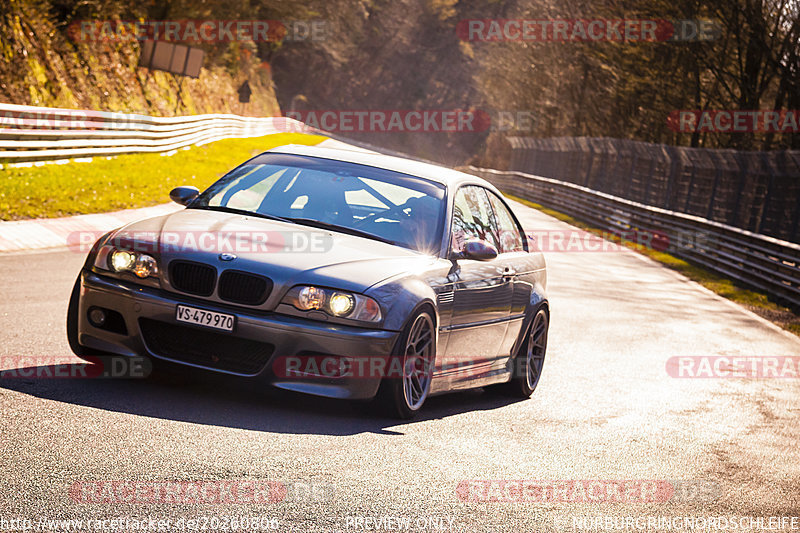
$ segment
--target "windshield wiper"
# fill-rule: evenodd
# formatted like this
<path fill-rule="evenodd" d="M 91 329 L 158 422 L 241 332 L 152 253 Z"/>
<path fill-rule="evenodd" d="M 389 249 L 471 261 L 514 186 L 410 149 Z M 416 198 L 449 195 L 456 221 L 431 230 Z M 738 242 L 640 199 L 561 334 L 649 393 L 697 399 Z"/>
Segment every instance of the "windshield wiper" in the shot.
<path fill-rule="evenodd" d="M 289 223 L 293 222 L 293 220 L 269 214 L 268 214 L 223 206 L 209 206 L 191 206 L 190 209 L 200 209 L 225 212 L 228 213 L 237 214 L 262 218 L 284 222 Z"/>
<path fill-rule="evenodd" d="M 396 242 L 374 234 L 357 229 L 348 227 L 306 218 L 289 218 L 288 221 L 321 229 L 326 229 L 352 235 L 366 238 L 394 245 L 398 245 Z"/>

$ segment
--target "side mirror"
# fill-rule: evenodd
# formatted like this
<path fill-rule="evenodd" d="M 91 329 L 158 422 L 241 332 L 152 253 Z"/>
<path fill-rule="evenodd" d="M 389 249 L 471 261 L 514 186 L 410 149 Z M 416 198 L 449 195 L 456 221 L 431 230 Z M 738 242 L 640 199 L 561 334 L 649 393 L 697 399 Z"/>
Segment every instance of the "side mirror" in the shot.
<path fill-rule="evenodd" d="M 497 249 L 492 245 L 485 241 L 479 240 L 467 240 L 464 244 L 461 254 L 461 258 L 482 261 L 486 261 L 491 260 L 497 257 L 498 253 Z"/>
<path fill-rule="evenodd" d="M 169 195 L 171 200 L 174 202 L 185 206 L 192 202 L 199 194 L 199 189 L 192 186 L 181 186 L 173 189 Z"/>

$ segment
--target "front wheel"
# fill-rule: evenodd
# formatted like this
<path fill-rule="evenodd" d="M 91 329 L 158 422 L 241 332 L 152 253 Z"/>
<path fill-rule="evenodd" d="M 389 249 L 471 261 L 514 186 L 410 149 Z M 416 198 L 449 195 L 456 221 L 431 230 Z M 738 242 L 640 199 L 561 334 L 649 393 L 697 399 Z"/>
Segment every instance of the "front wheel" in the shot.
<path fill-rule="evenodd" d="M 78 320 L 80 292 L 81 281 L 80 276 L 78 276 L 71 293 L 67 311 L 66 330 L 68 343 L 74 354 L 80 357 L 86 356 L 85 348 L 78 343 Z"/>
<path fill-rule="evenodd" d="M 388 376 L 383 379 L 376 398 L 377 405 L 389 414 L 402 419 L 409 419 L 417 414 L 427 398 L 430 388 L 436 351 L 436 340 L 434 322 L 428 311 L 421 311 L 409 321 L 398 342 L 395 358 L 401 360 L 402 376 Z M 396 368 L 393 364 L 389 368 Z"/>
<path fill-rule="evenodd" d="M 75 355 L 87 361 L 94 362 L 93 357 L 103 355 L 102 352 L 80 345 L 78 341 L 79 336 L 78 333 L 79 307 L 81 280 L 80 276 L 78 276 L 71 293 L 67 311 L 66 329 L 68 344 Z"/>

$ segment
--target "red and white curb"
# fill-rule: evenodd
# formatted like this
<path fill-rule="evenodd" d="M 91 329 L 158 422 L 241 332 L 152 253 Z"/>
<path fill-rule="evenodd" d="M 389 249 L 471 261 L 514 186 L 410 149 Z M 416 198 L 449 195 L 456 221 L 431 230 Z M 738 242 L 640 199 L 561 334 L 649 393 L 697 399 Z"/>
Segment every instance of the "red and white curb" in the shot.
<path fill-rule="evenodd" d="M 81 215 L 61 218 L 14 221 L 0 221 L 0 253 L 47 249 L 67 247 L 69 235 L 75 232 L 106 232 L 137 220 L 172 213 L 184 208 L 178 204 L 170 203 L 144 208 L 132 209 L 106 213 Z"/>

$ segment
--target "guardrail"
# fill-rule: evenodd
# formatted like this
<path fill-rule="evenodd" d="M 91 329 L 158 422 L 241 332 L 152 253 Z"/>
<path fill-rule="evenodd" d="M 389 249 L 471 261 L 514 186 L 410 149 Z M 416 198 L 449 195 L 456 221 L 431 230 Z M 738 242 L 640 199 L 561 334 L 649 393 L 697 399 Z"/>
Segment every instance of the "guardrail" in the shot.
<path fill-rule="evenodd" d="M 780 150 L 760 152 L 674 146 L 623 139 L 575 137 L 545 138 L 523 137 L 507 137 L 511 150 L 508 169 L 568 182 L 644 204 L 697 216 L 760 234 L 800 244 L 800 150 Z"/>
<path fill-rule="evenodd" d="M 800 309 L 800 245 L 758 234 L 695 216 L 646 205 L 566 182 L 518 172 L 467 167 L 466 171 L 484 178 L 503 191 L 560 211 L 606 231 L 622 235 L 640 234 L 655 235 L 662 243 L 668 243 L 665 251 L 766 293 L 796 309 Z"/>
<path fill-rule="evenodd" d="M 210 114 L 176 117 L 157 117 L 133 114 L 0 104 L 0 163 L 14 164 L 145 152 L 163 153 L 194 145 L 199 145 L 227 138 L 253 137 L 288 131 L 311 133 L 317 131 L 295 120 L 283 117 L 246 117 L 230 114 Z"/>

